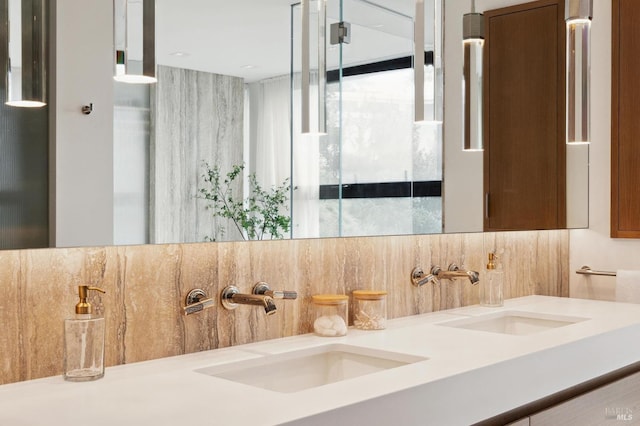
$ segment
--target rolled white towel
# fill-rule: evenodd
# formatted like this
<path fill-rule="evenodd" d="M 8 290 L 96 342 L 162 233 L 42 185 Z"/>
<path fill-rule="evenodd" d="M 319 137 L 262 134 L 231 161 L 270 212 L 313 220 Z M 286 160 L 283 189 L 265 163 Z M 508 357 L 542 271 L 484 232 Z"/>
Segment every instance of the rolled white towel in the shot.
<path fill-rule="evenodd" d="M 616 301 L 630 303 L 640 303 L 640 270 L 618 270 L 616 273 Z"/>
<path fill-rule="evenodd" d="M 347 332 L 347 325 L 343 318 L 338 315 L 332 315 L 328 316 L 323 316 L 319 317 L 315 320 L 313 325 L 315 333 L 324 336 L 344 336 Z"/>

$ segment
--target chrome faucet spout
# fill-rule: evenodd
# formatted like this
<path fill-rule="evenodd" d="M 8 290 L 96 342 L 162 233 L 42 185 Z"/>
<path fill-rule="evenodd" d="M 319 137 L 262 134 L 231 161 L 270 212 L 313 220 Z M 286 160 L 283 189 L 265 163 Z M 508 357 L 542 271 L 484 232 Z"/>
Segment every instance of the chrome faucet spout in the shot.
<path fill-rule="evenodd" d="M 244 305 L 259 306 L 263 308 L 266 315 L 272 315 L 276 313 L 277 308 L 273 299 L 271 296 L 265 295 L 244 294 L 239 292 L 238 288 L 234 286 L 228 286 L 222 291 L 221 298 L 221 302 L 224 307 L 228 309 L 235 309 L 238 305 L 242 304 Z"/>
<path fill-rule="evenodd" d="M 479 283 L 480 279 L 479 278 L 479 274 L 477 271 L 469 270 L 467 271 L 466 271 L 468 276 L 471 283 L 471 284 L 475 285 Z"/>
<path fill-rule="evenodd" d="M 469 279 L 470 283 L 474 285 L 479 284 L 479 274 L 477 271 L 469 270 L 462 270 L 455 264 L 450 264 L 447 270 L 443 270 L 438 266 L 432 266 L 431 274 L 440 279 L 452 279 L 465 278 Z"/>
<path fill-rule="evenodd" d="M 236 293 L 231 296 L 230 299 L 233 303 L 246 305 L 259 306 L 263 307 L 267 315 L 274 314 L 277 309 L 272 297 L 265 295 L 259 295 Z"/>

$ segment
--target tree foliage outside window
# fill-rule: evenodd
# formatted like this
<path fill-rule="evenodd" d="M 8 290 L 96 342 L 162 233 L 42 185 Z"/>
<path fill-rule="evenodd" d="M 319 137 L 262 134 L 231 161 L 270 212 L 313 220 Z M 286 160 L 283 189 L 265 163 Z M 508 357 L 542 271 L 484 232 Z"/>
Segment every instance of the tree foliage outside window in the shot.
<path fill-rule="evenodd" d="M 257 180 L 255 173 L 249 174 L 249 196 L 245 197 L 234 193 L 233 186 L 238 187 L 235 183 L 242 179 L 243 165 L 233 165 L 232 170 L 223 176 L 218 165 L 212 166 L 205 161 L 203 178 L 204 184 L 198 191 L 197 197 L 207 201 L 206 207 L 214 217 L 225 218 L 230 220 L 245 240 L 282 239 L 289 230 L 291 225 L 291 217 L 288 213 L 288 203 L 291 187 L 288 177 L 279 185 L 264 189 Z M 217 222 L 214 237 L 205 237 L 209 241 L 214 241 L 224 235 L 225 231 L 224 227 Z"/>

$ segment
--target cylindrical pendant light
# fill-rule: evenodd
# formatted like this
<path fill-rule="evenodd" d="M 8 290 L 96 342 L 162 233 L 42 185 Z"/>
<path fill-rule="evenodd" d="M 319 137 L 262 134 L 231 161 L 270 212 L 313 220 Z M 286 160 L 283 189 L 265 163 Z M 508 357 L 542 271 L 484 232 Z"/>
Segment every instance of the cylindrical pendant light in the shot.
<path fill-rule="evenodd" d="M 440 20 L 436 18 L 441 15 L 441 0 L 427 1 L 425 7 L 425 0 L 415 0 L 414 28 L 413 39 L 414 103 L 414 123 L 418 124 L 433 123 L 441 123 L 442 117 L 441 108 L 442 104 L 437 82 L 441 77 L 440 57 L 441 53 L 441 35 Z M 434 22 L 426 22 L 426 16 L 434 17 Z"/>
<path fill-rule="evenodd" d="M 571 144 L 590 144 L 590 30 L 593 6 L 592 0 L 566 0 L 565 6 L 566 34 L 566 129 L 566 143 Z"/>
<path fill-rule="evenodd" d="M 114 79 L 119 82 L 148 84 L 157 82 L 155 56 L 155 0 L 114 0 L 114 32 L 115 60 Z"/>
<path fill-rule="evenodd" d="M 413 60 L 414 70 L 414 122 L 421 123 L 425 121 L 424 93 L 425 79 L 425 72 L 424 68 L 425 64 L 425 19 L 424 0 L 416 0 L 415 5 L 414 28 L 414 56 Z"/>
<path fill-rule="evenodd" d="M 46 0 L 9 0 L 8 4 L 9 10 L 10 33 L 8 50 L 9 56 L 6 78 L 7 97 L 6 104 L 11 106 L 22 107 L 41 107 L 46 105 L 47 79 L 47 48 L 46 41 L 47 25 Z"/>
<path fill-rule="evenodd" d="M 302 93 L 301 102 L 301 132 L 304 134 L 311 134 L 322 135 L 326 134 L 326 18 L 326 0 L 317 0 L 317 16 L 318 42 L 317 49 L 318 53 L 317 104 L 318 109 L 317 114 L 317 123 L 311 117 L 311 41 L 311 0 L 301 0 L 302 25 L 301 56 L 302 61 L 301 88 Z"/>
<path fill-rule="evenodd" d="M 318 0 L 318 133 L 322 135 L 327 134 L 326 121 L 327 75 L 327 66 L 326 62 L 327 54 L 326 32 L 327 10 L 327 5 L 326 0 Z"/>
<path fill-rule="evenodd" d="M 484 15 L 475 12 L 475 1 L 472 1 L 472 12 L 463 15 L 463 53 L 464 57 L 463 66 L 464 108 L 463 129 L 464 138 L 463 148 L 467 151 L 478 151 L 483 150 L 482 124 L 483 120 L 483 63 L 484 27 Z"/>

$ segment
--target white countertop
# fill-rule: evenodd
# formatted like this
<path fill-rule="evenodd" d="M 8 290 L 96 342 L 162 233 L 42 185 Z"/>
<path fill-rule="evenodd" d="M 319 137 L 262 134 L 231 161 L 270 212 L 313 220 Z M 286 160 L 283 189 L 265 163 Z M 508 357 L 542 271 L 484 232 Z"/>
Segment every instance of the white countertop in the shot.
<path fill-rule="evenodd" d="M 636 362 L 640 359 L 640 305 L 540 296 L 506 300 L 503 308 L 468 307 L 391 320 L 384 331 L 363 331 L 351 329 L 346 337 L 328 338 L 304 335 L 108 368 L 103 379 L 94 382 L 72 383 L 53 377 L 0 386 L 0 425 L 22 426 L 29 425 L 172 425 L 184 424 L 260 426 L 287 423 L 315 425 L 340 424 L 387 425 L 466 425 L 491 417 Z M 293 393 L 279 393 L 198 373 L 196 369 L 333 343 L 339 343 L 424 357 L 428 360 Z M 440 326 L 436 323 L 476 315 L 511 310 L 585 317 L 589 320 L 524 336 L 495 333 Z"/>

